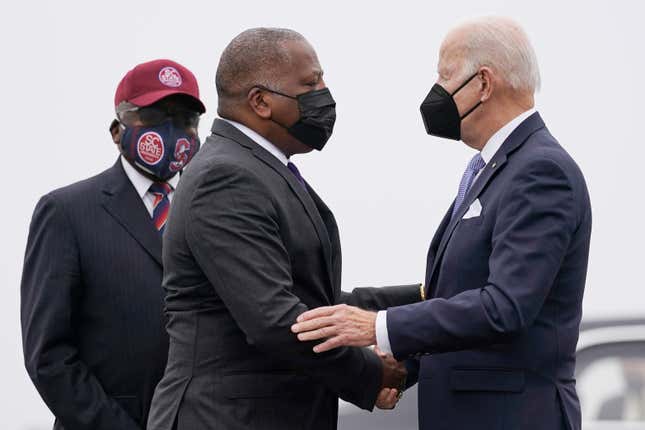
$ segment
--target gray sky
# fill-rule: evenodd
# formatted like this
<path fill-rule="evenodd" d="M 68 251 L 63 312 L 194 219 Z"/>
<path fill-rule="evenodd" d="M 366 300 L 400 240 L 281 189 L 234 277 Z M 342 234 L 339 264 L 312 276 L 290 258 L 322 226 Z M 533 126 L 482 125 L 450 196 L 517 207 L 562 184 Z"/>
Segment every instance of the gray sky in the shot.
<path fill-rule="evenodd" d="M 464 18 L 492 14 L 511 16 L 522 24 L 532 39 L 541 67 L 543 85 L 536 104 L 552 133 L 579 163 L 588 181 L 594 213 L 594 226 L 585 304 L 585 318 L 645 313 L 645 289 L 641 275 L 644 238 L 642 188 L 644 147 L 640 133 L 645 118 L 643 1 L 516 1 L 388 2 L 331 1 L 312 4 L 299 1 L 266 2 L 126 1 L 11 2 L 0 16 L 4 99 L 2 106 L 5 167 L 1 221 L 7 228 L 0 253 L 0 279 L 8 300 L 0 319 L 0 339 L 4 348 L 0 361 L 0 412 L 7 429 L 28 430 L 50 428 L 51 416 L 31 384 L 23 368 L 19 323 L 19 285 L 29 220 L 37 199 L 46 192 L 100 172 L 110 166 L 118 156 L 106 130 L 113 116 L 113 92 L 124 73 L 138 63 L 157 58 L 171 58 L 190 68 L 196 75 L 208 110 L 199 129 L 205 139 L 216 110 L 214 77 L 219 54 L 232 37 L 249 26 L 284 26 L 302 32 L 317 50 L 327 82 L 338 104 L 338 119 L 334 134 L 324 152 L 295 157 L 294 161 L 335 213 L 340 226 L 344 257 L 344 288 L 422 281 L 427 247 L 437 225 L 457 191 L 458 182 L 472 151 L 463 144 L 426 136 L 418 107 L 436 78 L 437 50 L 446 31 Z"/>

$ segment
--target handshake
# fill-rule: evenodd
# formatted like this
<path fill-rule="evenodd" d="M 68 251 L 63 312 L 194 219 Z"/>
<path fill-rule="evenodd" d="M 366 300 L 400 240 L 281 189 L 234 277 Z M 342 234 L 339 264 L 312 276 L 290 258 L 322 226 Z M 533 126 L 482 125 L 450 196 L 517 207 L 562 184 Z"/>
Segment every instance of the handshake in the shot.
<path fill-rule="evenodd" d="M 292 326 L 292 330 L 297 336 L 300 341 L 305 341 L 324 340 L 313 348 L 314 352 L 321 353 L 342 346 L 348 346 L 363 347 L 376 345 L 376 313 L 348 305 L 342 304 L 334 306 L 321 307 L 303 313 L 297 318 L 297 322 Z M 406 386 L 407 370 L 404 364 L 398 361 L 390 354 L 385 353 L 375 346 L 374 351 L 381 361 L 383 367 L 381 390 L 377 397 L 376 406 L 381 409 L 394 409 Z"/>
<path fill-rule="evenodd" d="M 376 346 L 375 351 L 381 360 L 383 365 L 383 375 L 381 391 L 379 393 L 375 405 L 381 409 L 393 409 L 402 395 L 406 385 L 407 374 L 407 370 L 405 366 L 402 362 L 398 362 L 391 354 L 385 354 Z"/>

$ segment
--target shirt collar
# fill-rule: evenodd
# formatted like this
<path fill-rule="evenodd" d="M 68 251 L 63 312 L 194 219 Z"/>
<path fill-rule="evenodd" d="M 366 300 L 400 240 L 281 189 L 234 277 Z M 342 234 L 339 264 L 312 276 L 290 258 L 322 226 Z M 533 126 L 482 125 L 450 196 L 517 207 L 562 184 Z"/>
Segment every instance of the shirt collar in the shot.
<path fill-rule="evenodd" d="M 497 131 L 487 142 L 481 151 L 481 156 L 487 165 L 492 158 L 512 132 L 527 118 L 531 115 L 536 112 L 535 108 L 531 108 L 517 116 Z"/>
<path fill-rule="evenodd" d="M 275 157 L 282 163 L 285 165 L 287 165 L 289 161 L 286 155 L 282 151 L 269 141 L 255 131 L 244 125 L 235 121 L 223 118 L 221 119 L 229 123 L 235 127 L 256 143 L 262 147 Z"/>
<path fill-rule="evenodd" d="M 121 162 L 126 175 L 132 183 L 140 198 L 143 198 L 148 191 L 153 181 L 142 174 L 138 171 L 121 155 Z M 180 178 L 180 173 L 178 173 L 166 181 L 172 188 L 172 190 L 176 189 Z"/>

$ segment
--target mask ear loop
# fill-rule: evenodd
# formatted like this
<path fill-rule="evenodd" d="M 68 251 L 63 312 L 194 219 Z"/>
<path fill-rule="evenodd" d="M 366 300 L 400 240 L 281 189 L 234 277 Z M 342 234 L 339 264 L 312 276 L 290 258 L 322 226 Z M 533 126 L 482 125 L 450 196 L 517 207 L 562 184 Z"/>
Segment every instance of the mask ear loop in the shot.
<path fill-rule="evenodd" d="M 262 85 L 255 85 L 250 89 L 254 88 L 258 88 L 281 96 L 294 100 L 297 100 L 297 97 L 291 96 L 280 92 L 275 90 L 273 90 Z"/>
<path fill-rule="evenodd" d="M 466 112 L 464 115 L 460 117 L 460 120 L 462 120 L 468 116 L 470 114 L 478 107 L 482 104 L 482 101 L 479 101 L 476 105 Z"/>
<path fill-rule="evenodd" d="M 453 96 L 462 89 L 473 79 L 479 74 L 479 71 L 477 71 L 471 76 L 463 83 L 452 93 L 449 95 Z"/>
<path fill-rule="evenodd" d="M 479 74 L 479 70 L 471 76 L 461 85 L 452 93 L 450 94 L 452 98 L 458 91 L 459 91 L 464 88 L 467 84 Z M 460 120 L 462 120 L 472 113 L 474 110 L 482 104 L 482 103 L 481 99 L 477 104 L 467 111 L 464 115 L 460 117 Z"/>
<path fill-rule="evenodd" d="M 292 96 L 273 90 L 262 85 L 255 85 L 250 89 L 256 88 L 285 97 L 294 100 L 298 101 L 297 97 Z M 283 128 L 283 129 L 287 130 L 291 127 L 286 126 L 283 124 L 271 118 L 270 121 L 271 121 Z M 301 116 L 300 107 L 298 104 L 298 109 Z"/>

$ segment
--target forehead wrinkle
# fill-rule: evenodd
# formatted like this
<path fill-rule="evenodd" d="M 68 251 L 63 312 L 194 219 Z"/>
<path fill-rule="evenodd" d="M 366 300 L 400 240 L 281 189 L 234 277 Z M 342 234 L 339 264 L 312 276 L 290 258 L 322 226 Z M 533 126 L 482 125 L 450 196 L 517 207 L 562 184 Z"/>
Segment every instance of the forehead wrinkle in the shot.
<path fill-rule="evenodd" d="M 464 60 L 466 52 L 466 47 L 462 40 L 458 39 L 454 33 L 453 35 L 446 38 L 440 50 L 439 71 L 451 77 L 455 72 L 459 71 L 460 67 Z"/>

